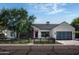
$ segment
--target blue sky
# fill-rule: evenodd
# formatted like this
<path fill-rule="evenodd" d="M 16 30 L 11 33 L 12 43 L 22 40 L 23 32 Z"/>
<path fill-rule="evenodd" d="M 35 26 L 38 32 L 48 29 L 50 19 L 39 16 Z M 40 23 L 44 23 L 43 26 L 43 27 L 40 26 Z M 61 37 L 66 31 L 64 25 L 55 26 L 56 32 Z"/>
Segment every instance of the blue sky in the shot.
<path fill-rule="evenodd" d="M 2 4 L 0 4 L 0 9 L 5 8 L 22 8 L 26 9 L 29 13 L 30 15 L 34 15 L 38 18 L 36 20 L 35 18 L 35 23 L 46 23 L 46 21 L 51 21 L 49 22 L 53 24 L 54 23 L 60 23 L 64 21 L 69 22 L 67 23 L 71 23 L 74 18 L 79 17 L 79 4 L 75 3 L 46 3 L 48 4 L 42 3 L 44 4 L 40 3 L 35 4 L 37 3 L 33 4 L 34 3 L 5 3 L 7 4 L 4 3 Z"/>

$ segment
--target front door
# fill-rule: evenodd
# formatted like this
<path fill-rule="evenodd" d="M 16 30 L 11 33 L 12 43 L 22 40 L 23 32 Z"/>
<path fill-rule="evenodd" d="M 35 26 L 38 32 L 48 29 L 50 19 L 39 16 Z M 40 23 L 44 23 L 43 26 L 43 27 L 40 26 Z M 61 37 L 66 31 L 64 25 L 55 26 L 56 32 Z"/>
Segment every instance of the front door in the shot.
<path fill-rule="evenodd" d="M 38 31 L 35 31 L 35 38 L 38 38 Z"/>

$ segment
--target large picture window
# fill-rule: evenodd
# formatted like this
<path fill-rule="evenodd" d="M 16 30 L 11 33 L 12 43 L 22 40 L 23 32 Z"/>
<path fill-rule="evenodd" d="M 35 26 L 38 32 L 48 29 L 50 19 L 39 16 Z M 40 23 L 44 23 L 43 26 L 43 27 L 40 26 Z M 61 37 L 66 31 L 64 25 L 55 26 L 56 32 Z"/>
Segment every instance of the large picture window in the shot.
<path fill-rule="evenodd" d="M 49 32 L 41 32 L 41 37 L 49 37 Z"/>

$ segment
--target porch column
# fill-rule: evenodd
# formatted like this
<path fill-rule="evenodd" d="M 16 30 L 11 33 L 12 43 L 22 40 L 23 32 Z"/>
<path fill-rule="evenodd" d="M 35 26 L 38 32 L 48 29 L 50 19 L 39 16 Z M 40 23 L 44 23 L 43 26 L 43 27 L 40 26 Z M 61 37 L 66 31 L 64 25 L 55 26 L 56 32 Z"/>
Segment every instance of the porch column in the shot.
<path fill-rule="evenodd" d="M 35 30 L 33 30 L 33 38 L 35 38 Z"/>

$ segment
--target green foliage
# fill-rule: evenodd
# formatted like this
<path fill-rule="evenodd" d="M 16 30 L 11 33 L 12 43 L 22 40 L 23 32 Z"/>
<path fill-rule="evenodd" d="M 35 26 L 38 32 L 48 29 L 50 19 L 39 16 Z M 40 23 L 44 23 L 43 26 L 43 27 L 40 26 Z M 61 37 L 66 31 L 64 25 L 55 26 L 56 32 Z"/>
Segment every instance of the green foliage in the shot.
<path fill-rule="evenodd" d="M 79 25 L 79 17 L 78 17 L 74 19 L 71 24 L 72 25 L 74 26 Z"/>
<path fill-rule="evenodd" d="M 23 39 L 19 40 L 0 40 L 0 44 L 28 44 L 29 43 L 28 39 L 26 40 L 27 39 Z"/>
<path fill-rule="evenodd" d="M 34 21 L 34 19 L 37 17 L 32 16 L 34 15 L 29 16 L 27 11 L 25 9 L 21 8 L 19 9 L 2 9 L 0 15 L 0 27 L 5 28 L 16 31 L 17 32 L 28 32 L 29 29 L 31 29 L 31 26 Z"/>
<path fill-rule="evenodd" d="M 79 31 L 74 32 L 77 33 L 79 33 Z"/>
<path fill-rule="evenodd" d="M 79 17 L 78 17 L 74 19 L 71 24 L 74 28 L 75 26 L 75 30 L 78 31 L 79 31 Z"/>
<path fill-rule="evenodd" d="M 34 44 L 55 44 L 55 42 L 51 41 L 35 41 Z"/>

